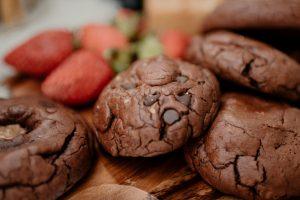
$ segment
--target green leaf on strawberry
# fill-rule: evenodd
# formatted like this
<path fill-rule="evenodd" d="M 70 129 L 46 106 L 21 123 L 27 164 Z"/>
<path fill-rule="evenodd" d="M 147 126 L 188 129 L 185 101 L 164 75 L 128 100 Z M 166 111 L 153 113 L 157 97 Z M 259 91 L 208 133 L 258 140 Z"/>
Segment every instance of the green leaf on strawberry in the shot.
<path fill-rule="evenodd" d="M 149 34 L 143 37 L 136 45 L 136 50 L 138 58 L 141 59 L 152 57 L 163 54 L 163 47 L 161 43 L 157 37 L 153 34 Z"/>
<path fill-rule="evenodd" d="M 137 35 L 139 28 L 141 20 L 141 15 L 137 12 L 127 9 L 121 9 L 119 11 L 114 19 L 113 24 L 127 37 L 132 39 L 133 38 Z"/>
<path fill-rule="evenodd" d="M 133 56 L 134 52 L 129 48 L 127 49 L 109 49 L 104 52 L 104 57 L 110 64 L 113 70 L 117 73 L 119 73 L 127 69 L 130 65 L 133 60 L 134 54 Z"/>

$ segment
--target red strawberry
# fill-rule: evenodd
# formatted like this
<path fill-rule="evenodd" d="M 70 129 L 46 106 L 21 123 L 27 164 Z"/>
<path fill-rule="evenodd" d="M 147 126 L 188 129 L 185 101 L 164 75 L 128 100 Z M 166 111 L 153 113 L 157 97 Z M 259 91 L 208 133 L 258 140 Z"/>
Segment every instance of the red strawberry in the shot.
<path fill-rule="evenodd" d="M 72 53 L 73 47 L 72 42 L 73 38 L 72 33 L 66 30 L 60 30 L 51 30 L 45 31 L 33 37 L 13 50 L 5 56 L 5 62 L 13 66 L 16 70 L 28 75 L 37 76 L 42 76 L 46 75 L 59 65 L 62 61 Z"/>
<path fill-rule="evenodd" d="M 112 26 L 108 25 L 96 24 L 90 24 L 81 28 L 79 38 L 80 36 L 81 45 L 83 48 L 91 50 L 103 55 L 104 51 L 108 49 L 115 48 L 120 49 L 124 48 L 128 45 L 128 41 L 126 37 L 116 28 Z"/>
<path fill-rule="evenodd" d="M 164 54 L 170 57 L 175 58 L 182 58 L 185 52 L 187 46 L 189 42 L 189 36 L 182 32 L 177 30 L 165 30 L 159 37 L 161 42 L 163 46 L 164 52 Z"/>
<path fill-rule="evenodd" d="M 56 69 L 50 74 L 42 84 L 42 92 L 47 96 L 53 99 L 61 102 L 68 105 L 79 105 L 87 103 L 97 98 L 97 97 L 101 91 L 111 79 L 113 77 L 113 73 L 111 69 L 103 59 L 98 55 L 90 51 L 86 50 L 80 50 L 75 52 Z"/>

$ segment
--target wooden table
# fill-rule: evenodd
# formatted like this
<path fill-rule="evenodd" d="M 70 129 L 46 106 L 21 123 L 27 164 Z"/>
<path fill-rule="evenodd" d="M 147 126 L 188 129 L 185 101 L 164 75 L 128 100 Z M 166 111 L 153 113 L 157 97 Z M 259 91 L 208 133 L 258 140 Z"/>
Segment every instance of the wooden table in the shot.
<path fill-rule="evenodd" d="M 182 150 L 177 151 L 169 154 L 152 158 L 124 158 L 120 157 L 116 158 L 111 156 L 99 148 L 98 156 L 94 159 L 94 164 L 92 168 L 83 180 L 82 180 L 70 191 L 61 198 L 64 199 L 68 199 L 83 190 L 93 186 L 98 186 L 104 183 L 114 183 L 132 185 L 151 193 L 160 199 L 170 199 L 174 200 L 193 199 L 234 199 L 231 197 L 226 197 L 222 194 L 211 187 L 201 180 L 200 176 L 190 170 L 185 162 Z M 20 76 L 16 76 L 7 79 L 6 83 L 11 90 L 12 96 L 19 96 L 40 94 L 40 83 L 39 81 Z M 91 124 L 92 114 L 91 106 L 86 108 L 77 109 L 77 111 L 85 117 L 87 121 Z"/>

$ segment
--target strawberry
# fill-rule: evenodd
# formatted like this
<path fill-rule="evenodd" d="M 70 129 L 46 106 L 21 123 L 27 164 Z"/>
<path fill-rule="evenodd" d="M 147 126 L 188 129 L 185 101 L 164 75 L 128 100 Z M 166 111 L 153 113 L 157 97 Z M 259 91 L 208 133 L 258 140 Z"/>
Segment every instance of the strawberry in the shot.
<path fill-rule="evenodd" d="M 101 91 L 111 79 L 113 76 L 113 72 L 107 64 L 99 55 L 87 50 L 80 50 L 72 54 L 72 55 L 67 59 L 56 69 L 50 74 L 42 84 L 42 92 L 47 96 L 53 99 L 61 102 L 68 105 L 80 105 L 85 104 L 93 100 L 95 100 Z"/>
<path fill-rule="evenodd" d="M 110 25 L 94 24 L 88 24 L 90 25 L 83 26 L 80 30 L 79 36 L 80 38 L 81 45 L 84 49 L 88 49 L 94 51 L 98 53 L 102 56 L 106 49 L 107 50 L 113 48 L 117 49 L 121 49 L 127 47 L 128 43 L 128 41 L 124 34 L 122 33 L 116 28 Z"/>
<path fill-rule="evenodd" d="M 162 43 L 164 54 L 172 58 L 182 58 L 188 45 L 189 41 L 189 36 L 182 32 L 177 30 L 173 30 L 169 29 L 171 30 L 166 30 L 161 34 L 159 36 L 160 42 Z"/>
<path fill-rule="evenodd" d="M 48 74 L 55 68 L 67 57 L 72 53 L 73 47 L 72 42 L 73 38 L 72 33 L 66 30 L 61 30 L 57 29 L 55 30 L 48 30 L 41 33 L 33 37 L 14 49 L 6 55 L 4 59 L 6 63 L 10 65 L 20 72 L 33 76 L 37 77 L 44 76 Z"/>

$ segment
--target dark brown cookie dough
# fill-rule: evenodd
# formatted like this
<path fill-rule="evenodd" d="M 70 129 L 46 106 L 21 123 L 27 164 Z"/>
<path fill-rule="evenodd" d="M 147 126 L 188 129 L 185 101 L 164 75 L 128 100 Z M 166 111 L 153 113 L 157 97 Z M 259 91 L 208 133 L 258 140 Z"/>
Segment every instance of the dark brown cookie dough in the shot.
<path fill-rule="evenodd" d="M 203 26 L 203 30 L 206 31 L 216 29 L 237 29 L 252 28 L 256 29 L 260 28 L 265 29 L 300 29 L 300 0 L 233 0 L 227 0 L 222 3 L 210 14 L 205 18 Z"/>
<path fill-rule="evenodd" d="M 291 197 L 300 197 L 300 110 L 296 108 L 283 104 L 270 102 L 248 95 L 233 93 L 223 95 L 219 113 L 213 123 L 206 136 L 187 146 L 186 151 L 186 157 L 189 165 L 200 173 L 204 180 L 222 192 L 234 195 L 246 199 L 287 199 Z"/>
<path fill-rule="evenodd" d="M 192 62 L 208 68 L 222 78 L 236 83 L 265 93 L 274 95 L 291 100 L 298 101 L 300 100 L 300 65 L 295 61 L 283 53 L 269 46 L 257 41 L 233 33 L 222 31 L 216 31 L 203 36 L 198 36 L 193 39 L 186 55 L 186 59 Z"/>
<path fill-rule="evenodd" d="M 92 157 L 91 133 L 87 125 L 79 115 L 51 101 L 41 97 L 23 97 L 6 100 L 0 99 L 0 199 L 41 199 L 56 199 L 73 186 L 77 181 L 83 177 L 91 165 Z"/>
<path fill-rule="evenodd" d="M 130 68 L 126 71 L 118 75 L 106 88 L 100 96 L 95 106 L 94 113 L 94 120 L 98 133 L 98 138 L 104 149 L 114 156 L 130 156 L 135 157 L 140 156 L 149 157 L 170 152 L 182 146 L 191 137 L 199 136 L 203 130 L 207 128 L 217 111 L 219 103 L 219 86 L 217 81 L 213 74 L 206 69 L 181 61 L 175 61 L 162 56 L 154 58 L 138 61 Z"/>
<path fill-rule="evenodd" d="M 300 42 L 299 38 L 300 34 L 300 0 L 226 0 L 218 6 L 216 8 L 204 21 L 202 29 L 205 32 L 217 30 L 230 30 L 248 37 L 261 41 L 270 45 L 285 53 L 300 63 L 300 59 L 299 55 L 300 49 Z"/>
<path fill-rule="evenodd" d="M 102 184 L 99 186 L 93 186 L 85 189 L 81 191 L 75 195 L 70 198 L 70 200 L 158 200 L 157 198 L 153 196 L 149 193 L 133 186 L 128 185 L 108 184 Z"/>

